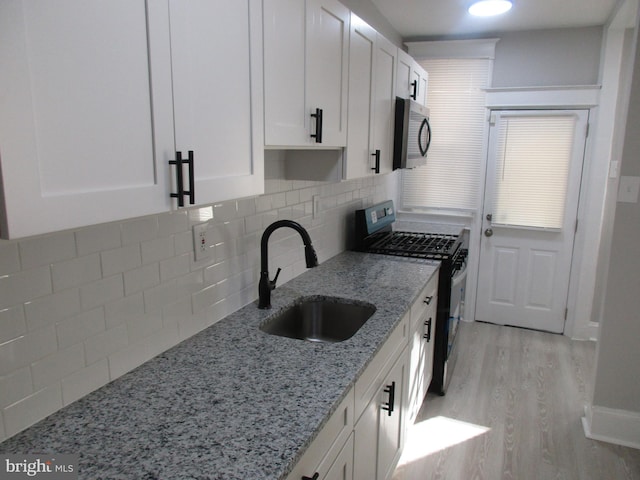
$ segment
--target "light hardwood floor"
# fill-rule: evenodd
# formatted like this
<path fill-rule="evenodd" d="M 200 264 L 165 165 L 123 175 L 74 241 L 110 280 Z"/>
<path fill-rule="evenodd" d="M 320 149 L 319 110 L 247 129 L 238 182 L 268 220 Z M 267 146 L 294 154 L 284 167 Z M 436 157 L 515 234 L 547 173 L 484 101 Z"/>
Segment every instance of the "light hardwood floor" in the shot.
<path fill-rule="evenodd" d="M 640 450 L 622 447 L 587 439 L 584 435 L 581 419 L 584 414 L 584 406 L 590 399 L 596 347 L 592 342 L 575 342 L 563 336 L 510 327 L 479 323 L 465 323 L 460 330 L 457 346 L 459 355 L 447 394 L 443 397 L 428 394 L 414 425 L 410 429 L 403 455 L 392 480 L 485 480 L 503 479 L 526 480 L 589 480 L 640 479 Z"/>

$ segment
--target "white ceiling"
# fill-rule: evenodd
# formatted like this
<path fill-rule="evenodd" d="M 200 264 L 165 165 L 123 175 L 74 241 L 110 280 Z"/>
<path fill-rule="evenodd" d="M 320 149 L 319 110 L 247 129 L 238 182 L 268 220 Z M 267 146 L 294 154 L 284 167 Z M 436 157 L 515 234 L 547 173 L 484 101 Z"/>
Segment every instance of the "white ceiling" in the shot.
<path fill-rule="evenodd" d="M 507 14 L 493 18 L 473 18 L 466 12 L 472 0 L 371 0 L 405 40 L 428 36 L 449 35 L 466 35 L 492 33 L 519 30 L 531 30 L 602 25 L 606 23 L 615 7 L 617 0 L 514 0 L 514 6 Z"/>

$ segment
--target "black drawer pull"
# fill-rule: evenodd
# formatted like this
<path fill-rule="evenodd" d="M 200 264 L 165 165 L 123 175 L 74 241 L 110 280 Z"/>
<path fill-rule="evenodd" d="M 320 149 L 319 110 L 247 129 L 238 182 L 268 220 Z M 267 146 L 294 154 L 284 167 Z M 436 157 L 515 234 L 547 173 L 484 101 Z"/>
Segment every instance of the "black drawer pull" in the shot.
<path fill-rule="evenodd" d="M 375 153 L 371 154 L 371 155 L 375 157 L 375 166 L 370 169 L 375 171 L 373 172 L 379 175 L 380 171 L 380 150 L 376 148 Z"/>
<path fill-rule="evenodd" d="M 431 305 L 430 304 L 433 298 L 433 296 L 429 296 L 425 298 L 423 302 L 424 303 L 427 305 Z"/>
<path fill-rule="evenodd" d="M 411 85 L 413 92 L 410 96 L 413 100 L 417 100 L 418 88 L 418 82 L 417 80 L 413 80 L 415 81 L 411 82 Z"/>
<path fill-rule="evenodd" d="M 323 110 L 317 107 L 315 113 L 312 113 L 311 116 L 316 119 L 315 129 L 315 133 L 310 135 L 313 139 L 314 138 L 316 143 L 322 143 L 323 118 Z"/>
<path fill-rule="evenodd" d="M 176 152 L 176 159 L 168 162 L 171 165 L 176 165 L 176 179 L 177 193 L 170 193 L 170 198 L 177 198 L 178 206 L 183 208 L 184 204 L 184 197 L 189 195 L 189 202 L 191 205 L 195 204 L 194 158 L 194 152 L 190 150 L 188 153 L 188 159 L 182 159 L 182 152 Z M 188 168 L 189 190 L 184 190 L 183 166 L 186 162 Z"/>
<path fill-rule="evenodd" d="M 313 476 L 313 477 L 302 476 L 302 479 L 300 480 L 317 480 L 319 478 L 319 474 L 317 471 Z"/>
<path fill-rule="evenodd" d="M 427 341 L 428 342 L 429 342 L 431 338 L 431 333 L 432 319 L 431 316 L 426 322 L 425 320 L 424 325 L 427 326 L 427 331 L 423 336 Z"/>
<path fill-rule="evenodd" d="M 394 410 L 395 398 L 395 380 L 391 385 L 387 385 L 385 389 L 384 388 L 384 393 L 387 393 L 389 395 L 387 403 L 383 404 L 382 409 L 388 412 L 388 416 L 391 416 Z"/>

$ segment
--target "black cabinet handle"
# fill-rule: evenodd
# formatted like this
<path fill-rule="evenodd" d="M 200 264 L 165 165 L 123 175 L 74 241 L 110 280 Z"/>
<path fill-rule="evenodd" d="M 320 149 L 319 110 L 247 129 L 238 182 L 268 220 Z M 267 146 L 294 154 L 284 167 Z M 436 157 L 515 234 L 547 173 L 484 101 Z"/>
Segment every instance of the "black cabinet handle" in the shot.
<path fill-rule="evenodd" d="M 319 474 L 317 471 L 313 476 L 313 477 L 302 476 L 301 480 L 317 480 L 319 478 Z"/>
<path fill-rule="evenodd" d="M 411 83 L 412 90 L 413 88 L 413 93 L 410 95 L 413 100 L 417 100 L 418 88 L 418 82 L 419 81 L 415 80 Z"/>
<path fill-rule="evenodd" d="M 314 138 L 316 143 L 322 143 L 323 118 L 323 110 L 319 108 L 316 108 L 316 112 L 311 114 L 311 118 L 312 117 L 316 119 L 315 129 L 315 133 L 310 135 L 313 139 Z"/>
<path fill-rule="evenodd" d="M 428 296 L 428 298 L 427 296 L 423 302 L 424 303 L 427 305 L 431 305 L 430 304 L 433 298 L 433 296 Z"/>
<path fill-rule="evenodd" d="M 394 410 L 395 398 L 395 380 L 391 385 L 387 385 L 383 391 L 389 395 L 387 403 L 383 404 L 382 409 L 388 412 L 388 416 L 391 416 Z"/>
<path fill-rule="evenodd" d="M 432 319 L 431 317 L 426 321 L 425 320 L 424 325 L 427 326 L 427 330 L 426 334 L 423 335 L 423 339 L 424 338 L 429 342 L 431 338 L 431 333 Z"/>
<path fill-rule="evenodd" d="M 370 154 L 375 157 L 375 166 L 372 168 L 370 169 L 374 170 L 374 173 L 379 174 L 380 172 L 380 150 L 376 148 L 375 152 L 376 153 Z"/>
<path fill-rule="evenodd" d="M 195 204 L 195 190 L 194 167 L 194 155 L 193 151 L 188 151 L 188 159 L 182 159 L 182 152 L 177 151 L 176 154 L 176 159 L 168 162 L 171 165 L 176 165 L 176 173 L 177 193 L 170 193 L 170 198 L 177 198 L 179 208 L 184 206 L 184 197 L 189 195 L 189 202 L 191 205 Z M 188 169 L 189 190 L 184 190 L 184 184 L 183 165 L 187 163 Z"/>

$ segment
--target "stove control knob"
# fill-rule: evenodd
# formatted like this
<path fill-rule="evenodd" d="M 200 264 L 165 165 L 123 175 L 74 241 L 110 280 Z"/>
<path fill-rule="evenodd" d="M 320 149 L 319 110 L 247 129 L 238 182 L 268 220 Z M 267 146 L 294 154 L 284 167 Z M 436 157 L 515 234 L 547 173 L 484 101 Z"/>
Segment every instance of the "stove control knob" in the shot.
<path fill-rule="evenodd" d="M 493 230 L 491 228 L 487 228 L 489 229 L 486 229 L 484 233 L 486 235 L 484 236 L 491 237 L 493 234 Z"/>

